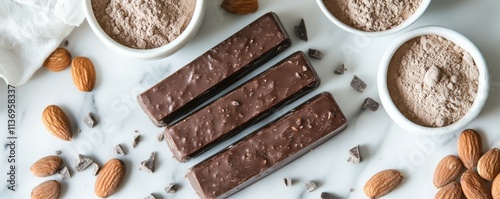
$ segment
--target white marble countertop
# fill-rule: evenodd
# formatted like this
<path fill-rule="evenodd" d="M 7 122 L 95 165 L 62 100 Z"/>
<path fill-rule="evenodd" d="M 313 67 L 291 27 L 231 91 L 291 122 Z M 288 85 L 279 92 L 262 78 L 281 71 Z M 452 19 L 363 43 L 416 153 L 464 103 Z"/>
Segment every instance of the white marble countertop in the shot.
<path fill-rule="evenodd" d="M 321 192 L 329 192 L 340 198 L 365 198 L 362 189 L 366 181 L 375 173 L 381 170 L 392 168 L 401 170 L 405 176 L 403 184 L 384 198 L 432 198 L 437 190 L 432 183 L 433 170 L 443 156 L 456 153 L 457 133 L 436 137 L 417 136 L 406 132 L 391 120 L 383 108 L 375 112 L 357 112 L 365 97 L 371 97 L 379 101 L 376 85 L 376 70 L 382 54 L 391 41 L 401 33 L 379 38 L 368 38 L 352 35 L 337 27 L 322 14 L 314 1 L 261 0 L 258 13 L 236 17 L 219 9 L 219 1 L 208 1 L 204 21 L 198 33 L 190 43 L 171 57 L 155 61 L 143 61 L 120 56 L 106 48 L 97 38 L 85 22 L 68 37 L 69 45 L 67 49 L 75 56 L 86 56 L 93 60 L 97 73 L 96 88 L 90 93 L 79 92 L 72 83 L 70 69 L 55 74 L 41 68 L 27 84 L 16 88 L 17 109 L 16 192 L 8 190 L 6 180 L 0 180 L 0 198 L 29 198 L 31 189 L 43 181 L 57 177 L 38 178 L 29 173 L 29 166 L 38 159 L 61 149 L 64 163 L 72 167 L 78 154 L 88 155 L 101 165 L 109 159 L 118 156 L 113 154 L 113 147 L 118 144 L 124 146 L 127 155 L 119 158 L 125 161 L 127 170 L 124 182 L 111 198 L 143 198 L 152 193 L 159 198 L 198 198 L 184 176 L 188 168 L 314 95 L 324 91 L 332 92 L 349 120 L 347 129 L 314 150 L 274 173 L 232 196 L 231 198 L 251 199 L 256 198 L 320 198 Z M 325 57 L 321 60 L 310 60 L 322 79 L 321 87 L 251 128 L 188 163 L 182 164 L 174 160 L 165 143 L 156 141 L 155 136 L 163 130 L 156 128 L 138 106 L 135 96 L 269 10 L 277 13 L 293 39 L 294 44 L 290 48 L 238 83 L 238 84 L 269 67 L 294 51 L 314 48 L 324 51 Z M 409 29 L 427 25 L 442 25 L 453 29 L 463 34 L 475 43 L 482 52 L 489 66 L 492 83 L 491 92 L 484 110 L 469 126 L 483 134 L 484 150 L 499 144 L 498 121 L 500 114 L 500 80 L 497 76 L 500 72 L 500 11 L 500 1 L 494 0 L 472 1 L 441 0 L 432 2 L 426 12 Z M 72 142 L 61 141 L 49 134 L 40 120 L 42 111 L 48 104 L 58 104 L 67 112 L 74 127 L 81 129 L 81 133 L 75 133 Z M 71 169 L 72 177 L 66 180 L 58 180 L 63 184 L 62 198 L 96 198 L 93 191 L 95 179 L 91 168 L 79 173 Z M 0 127 L 1 131 L 0 141 L 7 144 L 6 103 L 6 84 L 1 80 Z M 157 151 L 156 170 L 153 174 L 139 171 L 139 163 L 148 158 L 152 151 Z M 300 17 L 305 19 L 309 35 L 309 42 L 298 40 L 292 28 L 299 23 Z M 355 165 L 347 162 L 348 150 L 357 144 L 361 145 L 362 163 Z M 358 93 L 348 86 L 353 75 L 357 75 L 369 85 L 363 93 Z M 8 148 L 4 145 L 0 159 L 0 179 L 6 179 Z M 83 124 L 83 116 L 93 111 L 100 123 L 92 130 Z M 176 194 L 168 194 L 162 189 L 170 182 L 178 183 L 181 187 Z M 130 145 L 137 129 L 143 138 L 136 149 Z M 340 63 L 345 63 L 348 70 L 343 76 L 332 73 Z M 319 188 L 312 192 L 305 192 L 305 181 L 315 181 Z M 292 187 L 286 187 L 282 181 L 285 176 L 295 179 Z"/>

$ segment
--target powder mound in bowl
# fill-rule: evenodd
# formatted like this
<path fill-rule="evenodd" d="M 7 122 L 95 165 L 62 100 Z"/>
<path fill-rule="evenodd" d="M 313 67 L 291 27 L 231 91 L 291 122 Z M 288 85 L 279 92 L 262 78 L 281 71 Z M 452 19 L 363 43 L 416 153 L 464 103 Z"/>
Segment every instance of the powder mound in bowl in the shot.
<path fill-rule="evenodd" d="M 185 29 L 191 20 L 196 4 L 195 0 L 92 0 L 92 7 L 96 18 L 99 24 L 106 34 L 119 43 L 132 48 L 141 49 L 149 49 L 161 47 L 169 43 L 178 37 Z"/>
<path fill-rule="evenodd" d="M 423 35 L 410 40 L 400 46 L 393 56 L 388 69 L 387 78 L 387 84 L 390 96 L 395 105 L 402 114 L 408 119 L 416 124 L 428 127 L 440 127 L 449 125 L 454 123 L 463 117 L 470 109 L 474 101 L 478 91 L 478 87 L 479 71 L 471 55 L 459 46 L 443 37 L 435 35 Z"/>
<path fill-rule="evenodd" d="M 324 4 L 331 14 L 343 23 L 354 28 L 364 31 L 371 32 L 384 31 L 395 27 L 401 24 L 413 14 L 421 4 L 422 0 L 348 0 L 350 1 L 342 0 L 323 0 Z"/>

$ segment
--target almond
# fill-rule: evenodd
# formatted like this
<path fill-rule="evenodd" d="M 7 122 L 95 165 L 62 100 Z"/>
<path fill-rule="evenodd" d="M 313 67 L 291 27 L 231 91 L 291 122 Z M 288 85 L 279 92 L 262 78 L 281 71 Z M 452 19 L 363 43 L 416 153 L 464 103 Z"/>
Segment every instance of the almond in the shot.
<path fill-rule="evenodd" d="M 395 189 L 402 182 L 403 178 L 403 177 L 402 173 L 397 170 L 392 169 L 388 169 L 380 172 L 376 174 L 367 181 L 364 187 L 364 191 L 365 195 L 369 197 L 370 199 L 374 199 L 382 197 L 386 195 Z"/>
<path fill-rule="evenodd" d="M 31 193 L 31 199 L 56 199 L 59 197 L 61 189 L 61 185 L 58 181 L 54 180 L 49 180 L 44 182 L 33 188 L 33 189 Z"/>
<path fill-rule="evenodd" d="M 455 182 L 452 182 L 447 185 L 441 188 L 436 194 L 434 198 L 435 199 L 462 199 L 463 197 L 463 193 L 461 188 L 459 184 Z"/>
<path fill-rule="evenodd" d="M 81 91 L 85 92 L 89 92 L 93 90 L 95 83 L 96 79 L 96 75 L 94 66 L 91 60 L 85 57 L 75 57 L 72 62 L 72 66 L 71 69 L 73 81 L 76 87 Z"/>
<path fill-rule="evenodd" d="M 256 12 L 259 6 L 258 1 L 259 0 L 224 0 L 221 5 L 221 9 L 222 8 L 227 11 L 234 14 L 247 14 Z"/>
<path fill-rule="evenodd" d="M 49 156 L 42 158 L 34 163 L 30 168 L 30 172 L 34 175 L 40 177 L 44 177 L 54 175 L 61 168 L 62 164 L 62 160 L 60 157 L 56 156 Z"/>
<path fill-rule="evenodd" d="M 71 128 L 70 123 L 68 118 L 62 109 L 56 105 L 48 105 L 44 110 L 42 114 L 42 120 L 45 126 L 49 131 L 50 133 L 59 138 L 66 141 L 70 141 L 72 138 Z"/>
<path fill-rule="evenodd" d="M 484 180 L 475 172 L 471 170 L 466 170 L 468 171 L 464 172 L 462 176 L 460 181 L 463 192 L 466 197 L 466 198 L 473 199 L 491 199 L 491 196 L 489 190 L 488 190 Z"/>
<path fill-rule="evenodd" d="M 95 185 L 94 190 L 97 196 L 102 198 L 106 198 L 113 194 L 121 183 L 123 179 L 125 172 L 125 165 L 121 160 L 117 159 L 112 159 L 105 163 L 104 165 L 100 170 L 97 176 Z"/>
<path fill-rule="evenodd" d="M 54 72 L 58 72 L 63 70 L 67 68 L 70 64 L 71 60 L 71 54 L 66 49 L 62 48 L 57 48 L 47 57 L 43 64 L 43 66 L 47 68 L 49 70 Z"/>
<path fill-rule="evenodd" d="M 491 192 L 493 199 L 500 199 L 500 174 L 498 174 L 494 179 L 491 186 Z"/>
<path fill-rule="evenodd" d="M 493 148 L 486 153 L 479 159 L 477 167 L 478 174 L 484 179 L 486 180 L 491 181 L 495 178 L 500 171 L 500 152 L 497 148 Z"/>
<path fill-rule="evenodd" d="M 449 155 L 445 157 L 438 163 L 438 164 L 435 170 L 434 175 L 433 181 L 434 185 L 438 188 L 440 188 L 446 185 L 456 179 L 460 174 L 463 168 L 464 168 L 462 163 L 459 158 L 453 155 Z"/>
<path fill-rule="evenodd" d="M 463 131 L 459 137 L 458 142 L 458 155 L 461 160 L 466 168 L 471 169 L 475 167 L 482 154 L 482 147 L 481 138 L 479 134 L 474 130 L 470 129 L 467 129 Z"/>

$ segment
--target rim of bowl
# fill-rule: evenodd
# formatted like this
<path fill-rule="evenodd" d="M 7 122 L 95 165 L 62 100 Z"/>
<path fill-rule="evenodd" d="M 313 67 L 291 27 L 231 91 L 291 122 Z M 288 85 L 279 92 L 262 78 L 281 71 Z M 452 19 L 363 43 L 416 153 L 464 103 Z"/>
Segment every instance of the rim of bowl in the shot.
<path fill-rule="evenodd" d="M 88 22 L 91 28 L 96 35 L 107 47 L 120 54 L 130 57 L 138 58 L 143 59 L 150 59 L 161 58 L 166 57 L 176 52 L 192 38 L 199 28 L 201 24 L 205 10 L 205 0 L 194 0 L 196 4 L 193 13 L 191 20 L 186 28 L 177 38 L 165 45 L 160 47 L 149 49 L 137 49 L 126 46 L 119 43 L 110 37 L 101 27 L 97 21 L 93 11 L 92 6 L 91 0 L 84 0 L 84 11 Z"/>
<path fill-rule="evenodd" d="M 336 25 L 345 30 L 352 33 L 359 35 L 372 37 L 383 36 L 389 35 L 400 31 L 406 28 L 412 24 L 424 13 L 431 1 L 432 0 L 422 0 L 421 4 L 409 18 L 397 26 L 387 30 L 374 32 L 365 31 L 357 29 L 346 24 L 342 22 L 338 19 L 327 9 L 322 0 L 316 0 L 318 5 L 325 16 Z"/>
<path fill-rule="evenodd" d="M 478 48 L 467 38 L 461 34 L 449 28 L 438 26 L 425 26 L 410 30 L 399 37 L 391 43 L 383 55 L 379 66 L 377 80 L 378 89 L 381 101 L 388 114 L 394 122 L 407 131 L 414 133 L 425 135 L 447 134 L 464 128 L 477 117 L 482 110 L 488 97 L 489 91 L 489 74 L 486 62 Z M 473 104 L 464 116 L 454 123 L 443 127 L 427 127 L 416 124 L 405 117 L 397 108 L 393 102 L 389 94 L 387 84 L 387 73 L 390 62 L 394 54 L 399 48 L 401 45 L 414 38 L 423 35 L 439 35 L 451 41 L 465 50 L 473 57 L 479 72 L 478 85 L 478 89 Z"/>

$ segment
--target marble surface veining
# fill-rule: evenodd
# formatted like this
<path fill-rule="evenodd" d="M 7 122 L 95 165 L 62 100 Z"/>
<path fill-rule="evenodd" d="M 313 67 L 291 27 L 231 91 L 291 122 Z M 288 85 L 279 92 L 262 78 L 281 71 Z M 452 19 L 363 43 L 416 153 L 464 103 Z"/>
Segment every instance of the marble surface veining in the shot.
<path fill-rule="evenodd" d="M 188 168 L 318 93 L 325 91 L 332 92 L 349 121 L 347 129 L 314 150 L 267 177 L 232 196 L 239 199 L 266 198 L 320 198 L 321 192 L 329 192 L 340 198 L 366 198 L 362 190 L 365 182 L 375 173 L 381 170 L 392 168 L 401 170 L 405 177 L 401 186 L 384 198 L 390 199 L 407 198 L 432 198 L 437 190 L 432 183 L 433 171 L 439 160 L 449 154 L 456 154 L 456 144 L 458 132 L 442 136 L 418 136 L 406 132 L 393 122 L 382 107 L 376 112 L 358 110 L 364 99 L 369 96 L 380 102 L 376 86 L 376 73 L 380 59 L 387 46 L 402 33 L 376 38 L 355 36 L 337 27 L 323 15 L 314 1 L 292 0 L 261 0 L 259 10 L 254 14 L 238 16 L 226 13 L 218 7 L 221 1 L 208 1 L 204 21 L 198 33 L 188 45 L 171 57 L 154 61 L 145 61 L 124 57 L 109 50 L 99 41 L 85 22 L 68 37 L 69 44 L 67 48 L 74 56 L 86 56 L 93 60 L 97 74 L 97 81 L 94 91 L 90 93 L 80 93 L 72 83 L 70 69 L 55 74 L 40 68 L 28 83 L 16 89 L 17 109 L 16 192 L 7 189 L 7 156 L 10 151 L 6 145 L 7 85 L 0 81 L 0 130 L 0 141 L 5 144 L 0 149 L 0 198 L 29 198 L 31 189 L 43 181 L 57 177 L 38 178 L 29 173 L 29 168 L 33 162 L 42 157 L 55 154 L 55 150 L 61 150 L 64 163 L 69 166 L 72 177 L 62 181 L 62 198 L 97 198 L 93 192 L 95 179 L 90 168 L 78 173 L 72 169 L 78 154 L 88 155 L 101 165 L 111 158 L 117 157 L 124 160 L 127 170 L 124 182 L 111 198 L 143 198 L 152 193 L 158 198 L 198 198 L 184 176 Z M 135 99 L 136 95 L 170 74 L 261 15 L 269 11 L 276 12 L 293 39 L 293 46 L 230 88 L 234 88 L 297 50 L 320 49 L 325 55 L 322 60 L 310 60 L 323 81 L 318 89 L 222 144 L 185 164 L 175 162 L 166 144 L 155 140 L 156 135 L 163 130 L 155 127 L 139 107 Z M 483 137 L 484 149 L 499 147 L 498 119 L 500 115 L 500 80 L 498 76 L 500 59 L 500 22 L 499 1 L 493 0 L 476 1 L 456 0 L 433 1 L 422 17 L 406 30 L 427 25 L 439 25 L 449 27 L 463 34 L 475 43 L 482 52 L 489 66 L 491 78 L 491 92 L 484 110 L 468 127 L 477 129 Z M 50 135 L 44 127 L 40 118 L 43 109 L 49 104 L 57 104 L 67 113 L 73 127 L 74 137 L 72 142 L 64 142 Z M 139 170 L 140 162 L 147 159 L 152 151 L 158 152 L 154 173 L 147 173 Z M 305 21 L 309 34 L 309 42 L 300 41 L 292 30 L 302 17 Z M 359 144 L 364 161 L 356 165 L 347 162 L 349 149 Z M 355 91 L 348 85 L 355 74 L 369 85 L 362 94 Z M 97 127 L 91 129 L 84 125 L 83 118 L 89 112 L 93 112 L 98 121 Z M 168 194 L 163 190 L 166 185 L 173 182 L 179 185 L 178 193 Z M 312 192 L 306 192 L 304 183 L 308 181 L 315 181 L 319 188 Z M 340 63 L 345 63 L 347 70 L 343 76 L 332 73 Z M 120 144 L 128 155 L 118 156 L 113 153 L 113 146 Z M 131 147 L 136 129 L 142 137 L 136 149 Z M 295 181 L 291 187 L 286 187 L 282 180 L 285 176 Z"/>

